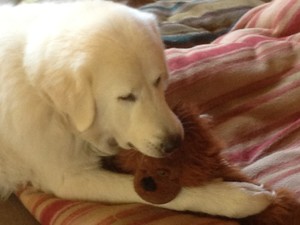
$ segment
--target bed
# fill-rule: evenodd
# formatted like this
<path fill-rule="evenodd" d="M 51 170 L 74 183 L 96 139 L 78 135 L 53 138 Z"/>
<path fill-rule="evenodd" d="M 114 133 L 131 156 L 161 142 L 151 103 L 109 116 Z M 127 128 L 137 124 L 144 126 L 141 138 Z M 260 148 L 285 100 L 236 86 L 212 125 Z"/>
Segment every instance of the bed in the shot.
<path fill-rule="evenodd" d="M 228 145 L 223 154 L 231 163 L 241 167 L 245 173 L 261 182 L 277 188 L 288 188 L 300 201 L 300 25 L 300 0 L 274 0 L 270 2 L 255 0 L 197 0 L 181 1 L 161 0 L 145 4 L 139 3 L 140 10 L 151 12 L 157 15 L 160 25 L 163 40 L 166 46 L 166 55 L 170 73 L 170 80 L 166 95 L 172 105 L 179 101 L 197 105 L 203 112 L 211 115 L 214 119 L 215 131 Z M 17 193 L 23 204 L 42 225 L 147 225 L 190 225 L 194 224 L 203 225 L 213 224 L 220 225 L 238 225 L 233 221 L 226 221 L 208 217 L 200 217 L 194 214 L 173 211 L 137 204 L 112 205 L 103 203 L 63 200 L 29 187 Z"/>

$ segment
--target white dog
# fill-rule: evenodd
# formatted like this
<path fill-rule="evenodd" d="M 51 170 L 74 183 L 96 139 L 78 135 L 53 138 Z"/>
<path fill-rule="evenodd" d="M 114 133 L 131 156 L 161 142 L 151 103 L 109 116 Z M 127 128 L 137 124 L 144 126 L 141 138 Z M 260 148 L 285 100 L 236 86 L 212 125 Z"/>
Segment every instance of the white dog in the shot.
<path fill-rule="evenodd" d="M 117 174 L 99 168 L 99 157 L 117 153 L 120 147 L 125 149 L 134 148 L 150 156 L 161 157 L 172 150 L 180 141 L 183 135 L 181 124 L 167 106 L 164 97 L 164 89 L 168 74 L 158 30 L 153 16 L 115 3 L 96 1 L 87 2 L 34 4 L 16 6 L 3 6 L 0 10 L 0 177 L 1 196 L 5 196 L 19 186 L 29 183 L 34 186 L 63 198 L 105 201 L 116 203 L 137 202 L 144 203 L 135 192 L 133 187 L 132 176 Z M 259 187 L 251 184 L 217 181 L 198 188 L 184 189 L 175 200 L 160 206 L 168 209 L 198 211 L 207 213 L 232 217 L 243 217 L 259 212 L 269 205 L 273 195 Z"/>

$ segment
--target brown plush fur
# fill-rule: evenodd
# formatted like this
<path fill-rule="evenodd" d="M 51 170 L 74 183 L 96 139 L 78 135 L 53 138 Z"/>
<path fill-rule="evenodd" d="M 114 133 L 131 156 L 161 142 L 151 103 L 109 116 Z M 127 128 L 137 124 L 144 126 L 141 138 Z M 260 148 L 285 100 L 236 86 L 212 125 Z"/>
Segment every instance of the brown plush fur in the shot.
<path fill-rule="evenodd" d="M 222 179 L 226 181 L 240 181 L 255 182 L 243 174 L 236 168 L 228 164 L 220 153 L 223 148 L 222 142 L 215 136 L 211 130 L 207 120 L 198 117 L 198 113 L 193 112 L 190 108 L 177 107 L 174 111 L 182 122 L 185 132 L 185 137 L 181 146 L 173 154 L 161 159 L 145 156 L 136 151 L 123 151 L 111 160 L 113 167 L 119 171 L 135 174 L 135 179 L 134 183 L 137 193 L 147 201 L 159 204 L 166 203 L 176 197 L 182 186 L 199 186 L 206 182 L 217 179 Z M 300 208 L 299 204 L 289 191 L 282 190 L 276 190 L 276 197 L 273 203 L 265 210 L 257 215 L 234 221 L 241 225 L 300 225 Z"/>

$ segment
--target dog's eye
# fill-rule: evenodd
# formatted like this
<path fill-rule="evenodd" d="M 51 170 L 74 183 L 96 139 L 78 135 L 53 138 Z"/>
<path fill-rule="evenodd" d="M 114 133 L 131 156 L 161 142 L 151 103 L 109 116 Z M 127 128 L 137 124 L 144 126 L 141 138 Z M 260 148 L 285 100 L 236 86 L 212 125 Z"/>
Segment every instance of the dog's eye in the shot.
<path fill-rule="evenodd" d="M 159 77 L 155 80 L 154 85 L 156 87 L 158 87 L 161 81 L 161 77 Z"/>
<path fill-rule="evenodd" d="M 118 99 L 124 101 L 128 101 L 135 102 L 136 100 L 136 96 L 134 94 L 130 93 L 130 94 L 123 96 L 118 97 Z"/>

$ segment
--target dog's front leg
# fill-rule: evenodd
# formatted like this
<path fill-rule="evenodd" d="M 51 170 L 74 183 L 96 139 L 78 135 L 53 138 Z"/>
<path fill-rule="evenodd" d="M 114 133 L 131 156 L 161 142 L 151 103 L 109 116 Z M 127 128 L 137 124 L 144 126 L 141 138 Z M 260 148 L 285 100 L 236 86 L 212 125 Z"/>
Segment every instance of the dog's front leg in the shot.
<path fill-rule="evenodd" d="M 203 212 L 212 215 L 226 216 L 232 218 L 242 218 L 259 213 L 269 206 L 272 202 L 274 198 L 274 193 L 264 190 L 263 187 L 251 183 L 243 182 L 232 182 L 216 181 L 214 182 L 208 183 L 199 187 L 188 188 L 184 188 L 174 200 L 162 206 L 170 209 Z"/>
<path fill-rule="evenodd" d="M 174 210 L 185 211 L 185 210 L 229 217 L 236 218 L 244 217 L 258 213 L 265 209 L 271 202 L 272 198 L 272 194 L 266 191 L 262 188 L 254 184 L 238 182 L 224 182 L 218 181 L 194 188 L 184 188 L 174 200 L 166 204 L 156 206 Z M 88 171 L 66 176 L 60 186 L 55 189 L 54 194 L 60 197 L 64 198 L 86 200 L 98 201 L 114 203 L 142 203 L 149 204 L 139 197 L 134 190 L 133 183 L 133 178 L 131 175 L 119 174 L 103 170 L 98 171 Z"/>
<path fill-rule="evenodd" d="M 80 173 L 74 174 L 70 174 L 66 175 L 60 185 L 53 188 L 53 193 L 59 197 L 63 198 L 83 200 L 99 201 L 103 202 L 118 203 L 132 203 L 141 202 L 141 199 L 134 190 L 133 183 L 133 176 L 124 174 L 120 174 L 104 170 L 88 170 Z"/>

